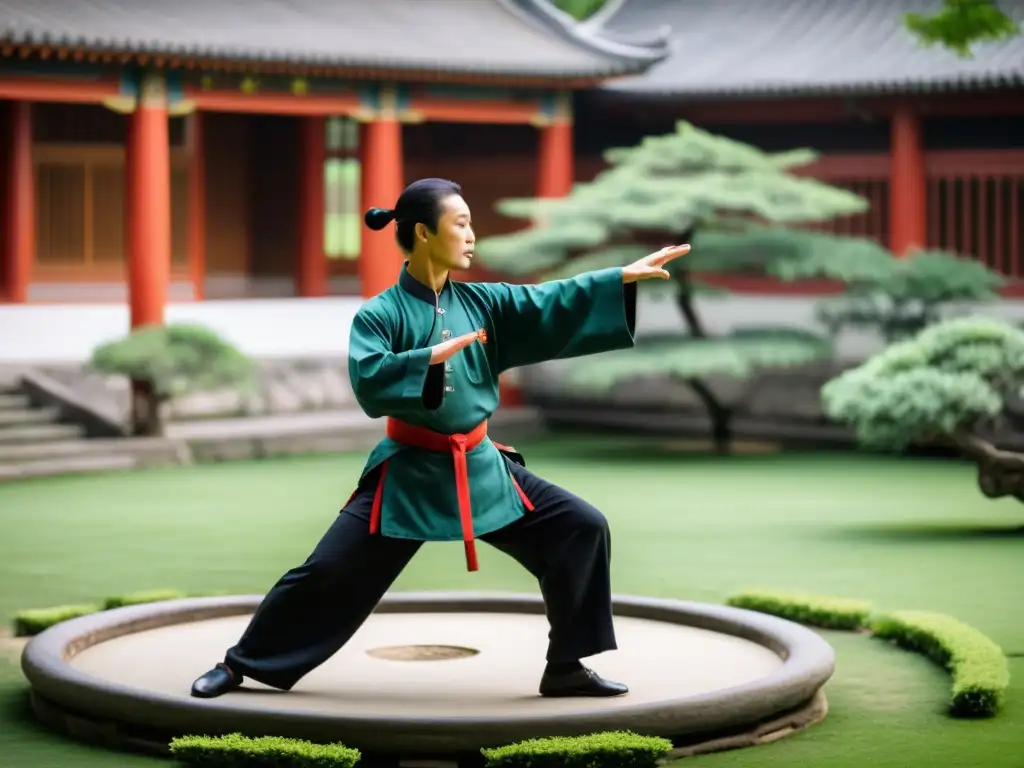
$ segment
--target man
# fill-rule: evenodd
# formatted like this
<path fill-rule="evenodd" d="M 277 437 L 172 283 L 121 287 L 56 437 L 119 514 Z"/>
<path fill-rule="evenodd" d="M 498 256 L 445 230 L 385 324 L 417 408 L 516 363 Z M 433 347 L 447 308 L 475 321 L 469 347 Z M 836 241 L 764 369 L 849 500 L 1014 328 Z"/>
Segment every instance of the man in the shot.
<path fill-rule="evenodd" d="M 354 318 L 350 337 L 349 372 L 356 399 L 370 418 L 387 417 L 386 436 L 370 454 L 355 492 L 305 563 L 284 575 L 265 597 L 237 645 L 228 650 L 223 661 L 194 682 L 191 695 L 210 699 L 238 688 L 245 676 L 285 691 L 339 650 L 363 623 L 424 541 L 464 540 L 468 569 L 477 570 L 475 539 L 481 539 L 517 560 L 538 579 L 550 625 L 547 664 L 539 684 L 542 696 L 616 696 L 629 692 L 625 685 L 603 679 L 580 660 L 615 648 L 610 587 L 610 538 L 606 518 L 588 502 L 528 471 L 521 455 L 487 437 L 487 420 L 498 405 L 498 375 L 508 368 L 633 346 L 637 280 L 669 277 L 665 263 L 690 251 L 688 245 L 666 248 L 630 265 L 531 286 L 453 282 L 449 272 L 471 266 L 475 241 L 470 211 L 457 184 L 441 179 L 422 179 L 405 188 L 394 209 L 371 209 L 364 218 L 371 229 L 379 230 L 396 220 L 397 240 L 408 259 L 397 284 L 364 304 Z"/>

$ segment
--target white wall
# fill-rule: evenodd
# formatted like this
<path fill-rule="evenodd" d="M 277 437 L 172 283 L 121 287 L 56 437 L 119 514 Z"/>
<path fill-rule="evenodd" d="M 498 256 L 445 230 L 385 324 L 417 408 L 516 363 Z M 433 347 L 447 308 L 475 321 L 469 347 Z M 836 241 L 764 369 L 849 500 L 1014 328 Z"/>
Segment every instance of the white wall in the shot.
<path fill-rule="evenodd" d="M 197 322 L 213 328 L 250 355 L 263 358 L 307 356 L 344 356 L 347 352 L 350 323 L 362 300 L 355 297 L 318 299 L 282 299 L 211 301 L 169 304 L 166 315 L 167 322 Z M 123 336 L 129 328 L 128 307 L 120 304 L 41 304 L 37 305 L 0 305 L 0 364 L 70 363 L 86 360 L 97 345 Z"/>
<path fill-rule="evenodd" d="M 170 304 L 166 320 L 202 323 L 218 331 L 248 354 L 262 358 L 345 356 L 347 349 L 350 323 L 362 300 L 353 296 L 321 299 L 269 299 L 191 302 Z M 53 304 L 49 305 L 0 305 L 0 364 L 18 365 L 85 361 L 97 345 L 122 336 L 128 329 L 128 307 L 116 304 Z M 726 297 L 700 299 L 699 308 L 709 331 L 722 333 L 734 327 L 766 324 L 814 327 L 814 298 L 734 295 Z M 642 301 L 638 310 L 638 332 L 660 331 L 682 327 L 677 310 L 671 301 Z M 879 348 L 879 340 L 870 334 L 849 334 L 840 340 L 838 353 L 843 357 L 861 358 Z M 1006 301 L 975 308 L 980 312 L 1018 322 L 1024 320 L 1024 301 Z"/>

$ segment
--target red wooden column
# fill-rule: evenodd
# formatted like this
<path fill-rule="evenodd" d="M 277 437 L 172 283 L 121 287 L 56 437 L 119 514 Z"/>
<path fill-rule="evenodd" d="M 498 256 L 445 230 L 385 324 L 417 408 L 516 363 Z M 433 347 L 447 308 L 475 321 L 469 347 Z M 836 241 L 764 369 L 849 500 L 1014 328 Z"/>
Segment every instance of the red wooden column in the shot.
<path fill-rule="evenodd" d="M 206 267 L 206 176 L 204 116 L 202 112 L 196 110 L 187 119 L 187 140 L 189 152 L 188 182 L 189 186 L 188 205 L 188 247 L 190 276 L 193 286 L 193 293 L 195 300 L 200 301 L 204 299 Z"/>
<path fill-rule="evenodd" d="M 893 116 L 891 126 L 890 205 L 890 249 L 898 256 L 920 248 L 924 248 L 927 242 L 927 188 L 920 118 L 911 107 L 899 107 Z"/>
<path fill-rule="evenodd" d="M 554 114 L 542 123 L 540 130 L 537 187 L 537 197 L 552 198 L 565 196 L 571 191 L 574 181 L 574 161 L 573 128 L 571 105 L 571 94 L 563 92 L 556 97 Z"/>
<path fill-rule="evenodd" d="M 147 72 L 140 80 L 138 101 L 135 111 L 130 114 L 126 159 L 126 212 L 130 217 L 128 223 L 127 262 L 132 328 L 163 323 L 170 278 L 171 250 L 171 195 L 169 129 L 165 84 L 162 75 Z"/>
<path fill-rule="evenodd" d="M 32 155 L 32 121 L 31 102 L 17 101 L 10 104 L 10 121 L 8 134 L 6 190 L 5 233 L 3 253 L 4 262 L 0 275 L 4 278 L 6 299 L 14 304 L 27 302 L 32 267 L 34 262 L 36 242 L 34 169 Z"/>
<path fill-rule="evenodd" d="M 363 125 L 361 145 L 362 157 L 361 167 L 362 207 L 364 211 L 370 207 L 393 208 L 404 187 L 402 127 L 396 108 L 394 92 L 386 88 L 381 95 L 381 108 L 373 119 Z M 398 279 L 404 257 L 395 240 L 394 224 L 379 232 L 362 228 L 362 245 L 359 266 L 363 298 L 370 298 L 392 286 Z"/>
<path fill-rule="evenodd" d="M 324 180 L 326 156 L 326 118 L 322 116 L 309 116 L 302 118 L 301 141 L 301 183 L 299 192 L 300 216 L 299 249 L 296 280 L 297 295 L 301 297 L 320 297 L 328 294 L 328 268 L 324 242 L 325 226 L 325 185 Z"/>

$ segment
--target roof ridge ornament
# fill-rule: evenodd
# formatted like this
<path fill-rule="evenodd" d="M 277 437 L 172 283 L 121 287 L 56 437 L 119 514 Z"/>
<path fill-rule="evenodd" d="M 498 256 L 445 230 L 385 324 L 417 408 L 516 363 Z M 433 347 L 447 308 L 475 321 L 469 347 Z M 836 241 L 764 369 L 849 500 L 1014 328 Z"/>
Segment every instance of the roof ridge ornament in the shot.
<path fill-rule="evenodd" d="M 597 55 L 622 61 L 630 61 L 650 66 L 669 56 L 671 29 L 664 24 L 646 36 L 637 35 L 627 38 L 617 33 L 610 33 L 604 27 L 576 21 L 573 17 L 556 7 L 548 0 L 495 0 L 501 5 L 549 32 L 554 32 L 566 40 L 589 50 Z"/>

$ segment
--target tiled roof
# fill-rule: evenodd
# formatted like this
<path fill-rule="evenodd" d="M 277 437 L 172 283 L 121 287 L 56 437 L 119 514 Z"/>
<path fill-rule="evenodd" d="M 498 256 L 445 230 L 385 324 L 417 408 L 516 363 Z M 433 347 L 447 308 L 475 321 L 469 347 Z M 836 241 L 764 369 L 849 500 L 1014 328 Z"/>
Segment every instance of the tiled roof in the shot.
<path fill-rule="evenodd" d="M 124 53 L 160 55 L 212 60 L 322 67 L 465 73 L 518 77 L 600 78 L 640 72 L 666 55 L 666 39 L 647 38 L 629 44 L 578 25 L 543 0 L 0 0 L 0 43 L 60 46 Z"/>
<path fill-rule="evenodd" d="M 609 6 L 590 26 L 609 36 L 621 36 L 669 25 L 672 54 L 642 74 L 607 83 L 602 88 L 606 91 L 717 97 L 736 95 L 777 95 L 811 93 L 894 93 L 928 90 L 961 90 L 1024 84 L 1024 35 L 1005 42 L 975 46 L 973 58 L 964 59 L 940 47 L 924 48 L 903 26 L 902 15 L 907 12 L 934 12 L 941 9 L 942 0 L 609 0 Z M 999 7 L 1016 22 L 1024 22 L 1024 0 L 998 0 Z"/>

